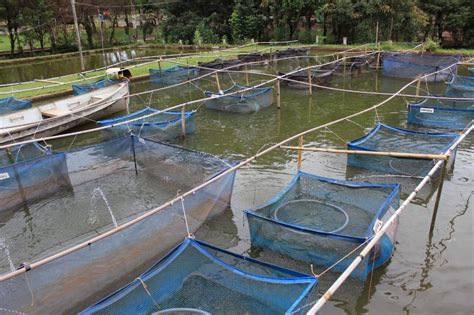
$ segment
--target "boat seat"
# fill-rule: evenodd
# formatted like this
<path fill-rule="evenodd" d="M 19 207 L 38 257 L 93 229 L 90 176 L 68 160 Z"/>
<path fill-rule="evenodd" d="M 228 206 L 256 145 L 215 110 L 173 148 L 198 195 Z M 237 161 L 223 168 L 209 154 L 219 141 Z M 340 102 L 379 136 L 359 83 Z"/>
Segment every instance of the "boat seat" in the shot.
<path fill-rule="evenodd" d="M 50 118 L 67 115 L 71 113 L 71 111 L 66 109 L 56 108 L 52 108 L 54 109 L 46 110 L 42 110 L 41 112 L 43 116 L 50 117 Z"/>

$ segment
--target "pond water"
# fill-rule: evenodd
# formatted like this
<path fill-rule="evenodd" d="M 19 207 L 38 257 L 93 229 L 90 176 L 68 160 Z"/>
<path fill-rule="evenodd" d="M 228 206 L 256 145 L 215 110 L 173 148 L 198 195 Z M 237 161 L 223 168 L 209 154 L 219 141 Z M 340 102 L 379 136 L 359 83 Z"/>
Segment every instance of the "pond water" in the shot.
<path fill-rule="evenodd" d="M 474 255 L 472 250 L 474 217 L 472 212 L 474 141 L 471 135 L 458 149 L 455 166 L 445 183 L 433 235 L 429 232 L 435 197 L 428 198 L 435 193 L 434 183 L 424 195 L 408 206 L 401 217 L 394 254 L 388 263 L 375 270 L 366 282 L 349 278 L 323 310 L 322 314 L 468 314 L 474 309 Z M 239 161 L 270 145 L 297 133 L 362 110 L 387 98 L 381 96 L 316 89 L 310 98 L 306 90 L 296 90 L 281 87 L 281 109 L 272 106 L 250 115 L 235 114 L 207 109 L 204 105 L 195 106 L 197 128 L 196 133 L 174 143 L 189 149 L 207 152 Z M 233 192 L 231 206 L 223 215 L 203 225 L 196 234 L 197 239 L 246 255 L 307 273 L 312 273 L 309 266 L 268 251 L 251 248 L 247 221 L 242 211 L 262 204 L 285 187 L 296 172 L 297 153 L 278 149 L 266 154 L 250 165 L 238 171 Z M 319 147 L 323 146 L 344 148 L 347 141 L 357 138 L 368 132 L 378 121 L 406 129 L 406 99 L 397 97 L 379 109 L 306 136 L 304 143 Z M 203 97 L 203 90 L 217 90 L 214 76 L 192 85 L 160 91 L 132 98 L 131 110 L 148 106 L 162 108 Z M 317 175 L 342 179 L 357 176 L 360 180 L 369 179 L 347 167 L 345 155 L 304 152 L 302 170 Z M 331 86 L 356 90 L 394 92 L 409 81 L 382 77 L 380 72 L 368 71 L 356 77 L 346 76 L 334 77 Z M 100 140 L 100 133 L 52 142 L 53 147 L 75 147 Z M 255 72 L 274 73 L 298 66 L 298 62 L 293 61 L 254 68 Z M 225 74 L 220 76 L 221 89 L 229 87 L 235 82 L 246 84 L 246 76 Z M 319 279 L 318 290 L 323 294 L 337 277 L 337 273 L 327 272 Z M 145 81 L 131 84 L 131 94 L 159 88 L 152 83 Z M 249 75 L 250 83 L 256 83 L 267 78 L 257 74 Z M 443 84 L 426 86 L 431 92 L 441 92 L 444 88 Z M 414 95 L 414 87 L 405 91 Z M 316 273 L 322 272 L 323 268 L 315 268 Z M 112 194 L 105 197 L 110 200 L 114 198 Z"/>

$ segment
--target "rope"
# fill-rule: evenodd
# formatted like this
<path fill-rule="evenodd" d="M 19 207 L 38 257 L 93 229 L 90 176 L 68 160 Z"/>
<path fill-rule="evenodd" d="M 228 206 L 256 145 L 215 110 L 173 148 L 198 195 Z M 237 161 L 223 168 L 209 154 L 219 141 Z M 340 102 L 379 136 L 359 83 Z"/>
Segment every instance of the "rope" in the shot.
<path fill-rule="evenodd" d="M 355 252 L 357 251 L 366 244 L 373 238 L 371 237 L 369 238 L 367 238 L 364 242 L 360 244 L 351 251 L 345 255 L 344 256 L 329 267 L 322 271 L 320 274 L 316 275 L 313 270 L 313 265 L 311 264 L 310 266 L 312 274 L 319 278 L 320 277 L 331 270 L 332 269 L 341 262 L 346 259 Z"/>
<path fill-rule="evenodd" d="M 350 119 L 346 119 L 346 121 L 350 122 L 364 130 L 365 130 L 365 127 L 358 123 Z"/>
<path fill-rule="evenodd" d="M 136 280 L 138 280 L 141 284 L 144 289 L 152 301 L 154 305 L 157 309 L 159 311 L 161 309 L 157 302 L 156 301 L 153 297 L 148 289 L 148 288 L 145 282 L 139 277 L 137 277 Z"/>
<path fill-rule="evenodd" d="M 184 198 L 181 196 L 180 198 L 183 211 L 184 217 L 186 228 L 187 234 L 189 238 L 194 238 L 191 232 L 190 231 L 188 222 L 185 208 L 184 203 Z"/>
<path fill-rule="evenodd" d="M 331 130 L 330 131 L 329 127 L 326 126 L 325 129 L 328 129 L 326 130 L 335 136 L 345 144 L 347 143 L 347 141 Z"/>

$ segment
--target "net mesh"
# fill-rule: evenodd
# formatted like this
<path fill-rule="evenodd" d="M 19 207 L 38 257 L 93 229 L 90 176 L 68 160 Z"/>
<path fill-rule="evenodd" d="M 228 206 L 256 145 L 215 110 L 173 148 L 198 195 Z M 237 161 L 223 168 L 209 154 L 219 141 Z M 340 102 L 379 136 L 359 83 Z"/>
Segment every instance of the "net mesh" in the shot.
<path fill-rule="evenodd" d="M 413 79 L 420 75 L 431 73 L 453 65 L 454 66 L 427 77 L 426 80 L 432 82 L 447 81 L 457 71 L 457 67 L 455 64 L 459 61 L 459 57 L 453 56 L 432 55 L 411 53 L 385 53 L 382 55 L 383 65 L 383 75 L 392 77 Z"/>
<path fill-rule="evenodd" d="M 393 214 L 399 203 L 399 184 L 373 184 L 330 179 L 299 172 L 285 189 L 264 205 L 246 212 L 249 224 L 252 245 L 267 248 L 286 255 L 294 259 L 321 266 L 330 267 L 374 234 L 374 226 L 378 220 L 383 221 Z M 372 256 L 375 261 L 375 266 L 379 266 L 391 256 L 398 222 L 396 222 L 381 240 Z M 366 259 L 351 276 L 365 280 L 373 264 Z M 333 270 L 342 272 L 351 262 L 355 252 L 350 258 L 338 263 Z"/>
<path fill-rule="evenodd" d="M 474 98 L 474 77 L 454 75 L 453 76 L 446 89 L 445 94 L 446 96 L 455 97 L 459 97 Z"/>
<path fill-rule="evenodd" d="M 104 78 L 93 83 L 77 84 L 72 84 L 73 94 L 75 95 L 79 95 L 91 92 L 92 91 L 106 87 L 115 84 L 119 83 L 121 81 L 108 78 Z"/>
<path fill-rule="evenodd" d="M 197 77 L 199 74 L 199 70 L 198 68 L 179 66 L 175 66 L 170 68 L 164 69 L 149 69 L 150 76 L 150 80 L 154 83 L 165 85 L 171 85 L 180 83 L 188 80 L 188 79 Z"/>
<path fill-rule="evenodd" d="M 237 70 L 241 67 L 236 66 L 242 63 L 242 61 L 237 59 L 221 59 L 219 58 L 209 62 L 198 62 L 198 66 L 203 68 L 218 69 L 222 69 L 230 67 L 232 67 L 232 70 Z M 204 69 L 200 69 L 200 71 L 205 73 L 211 71 Z"/>
<path fill-rule="evenodd" d="M 159 110 L 148 107 L 130 114 L 105 120 L 98 121 L 98 124 L 102 126 L 108 126 L 128 121 L 132 119 L 136 119 L 135 121 L 125 124 L 114 126 L 103 131 L 105 137 L 118 136 L 122 136 L 131 132 L 140 137 L 145 137 L 154 140 L 165 141 L 177 138 L 183 136 L 183 115 L 181 112 L 169 111 L 157 114 Z M 195 133 L 196 128 L 195 119 L 195 112 L 184 112 L 184 135 Z M 155 114 L 155 115 L 148 117 L 143 117 L 151 114 Z"/>
<path fill-rule="evenodd" d="M 11 113 L 20 110 L 30 108 L 32 107 L 32 103 L 31 100 L 21 100 L 17 99 L 14 97 L 7 97 L 9 98 L 4 98 L 0 99 L 0 115 Z"/>
<path fill-rule="evenodd" d="M 436 99 L 425 99 L 418 102 L 409 103 L 408 110 L 408 123 L 423 126 L 449 129 L 462 130 L 471 123 L 474 118 L 474 101 L 459 101 L 455 100 L 451 101 L 443 101 Z"/>
<path fill-rule="evenodd" d="M 397 128 L 383 124 L 378 124 L 370 133 L 358 139 L 352 141 L 347 144 L 349 150 L 381 151 L 388 152 L 418 153 L 423 154 L 443 154 L 457 139 L 459 135 L 455 133 L 442 133 L 420 132 Z M 390 174 L 412 176 L 417 177 L 424 176 L 430 171 L 434 164 L 433 160 L 426 159 L 404 158 L 385 156 L 372 156 L 353 154 L 348 154 L 348 165 L 352 167 L 362 168 Z M 449 161 L 454 164 L 455 154 Z"/>
<path fill-rule="evenodd" d="M 107 292 L 111 292 L 130 281 L 130 275 L 142 273 L 145 267 L 160 258 L 187 235 L 187 229 L 193 234 L 204 221 L 224 211 L 229 206 L 234 177 L 233 172 L 219 178 L 209 185 L 184 199 L 188 225 L 186 226 L 181 203 L 173 203 L 154 213 L 148 211 L 176 197 L 177 192 L 183 192 L 219 174 L 231 165 L 227 162 L 211 155 L 192 151 L 134 136 L 128 136 L 65 152 L 67 167 L 66 174 L 71 185 L 38 201 L 29 201 L 24 208 L 0 213 L 2 242 L 0 260 L 0 271 L 5 274 L 25 261 L 34 262 L 112 230 L 116 224 L 121 226 L 140 216 L 148 215 L 135 223 L 122 228 L 119 233 L 110 234 L 95 242 L 24 273 L 0 282 L 0 295 L 1 307 L 27 313 L 69 313 L 77 311 L 83 305 L 92 303 Z"/>
<path fill-rule="evenodd" d="M 183 243 L 162 260 L 140 277 L 125 287 L 83 311 L 81 314 L 130 314 L 159 312 L 177 308 L 189 308 L 199 310 L 213 314 L 277 314 L 290 313 L 299 305 L 304 303 L 317 282 L 315 278 L 266 264 L 218 249 L 191 239 L 186 239 Z"/>
<path fill-rule="evenodd" d="M 328 85 L 332 80 L 334 71 L 330 70 L 314 70 L 314 68 L 311 72 L 311 83 L 319 85 Z M 308 77 L 308 70 L 302 70 L 294 73 L 290 75 L 280 72 L 279 73 L 280 76 L 284 76 L 290 79 L 307 83 L 309 82 Z M 301 84 L 294 82 L 283 80 L 282 84 L 291 87 L 289 88 L 302 89 L 308 89 L 308 85 L 304 84 Z"/>
<path fill-rule="evenodd" d="M 204 93 L 206 97 L 210 97 L 213 98 L 204 102 L 208 108 L 225 111 L 240 113 L 248 113 L 255 112 L 263 108 L 268 107 L 274 102 L 273 95 L 273 91 L 271 87 L 254 88 L 250 90 L 239 92 L 241 90 L 251 88 L 248 86 L 242 86 L 236 84 L 220 93 L 217 93 L 206 91 Z M 234 94 L 225 96 L 226 94 L 238 92 Z"/>

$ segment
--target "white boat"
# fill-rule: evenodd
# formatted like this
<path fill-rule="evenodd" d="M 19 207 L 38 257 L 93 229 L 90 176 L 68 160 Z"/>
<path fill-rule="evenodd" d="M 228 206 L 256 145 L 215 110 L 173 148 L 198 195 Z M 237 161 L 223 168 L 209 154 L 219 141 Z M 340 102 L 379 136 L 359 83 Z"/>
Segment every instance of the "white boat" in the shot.
<path fill-rule="evenodd" d="M 98 120 L 107 116 L 128 108 L 129 98 L 129 88 L 128 81 L 126 81 L 98 90 L 35 107 L 0 116 L 0 144 L 28 139 L 45 137 L 54 135 L 92 120 Z"/>

